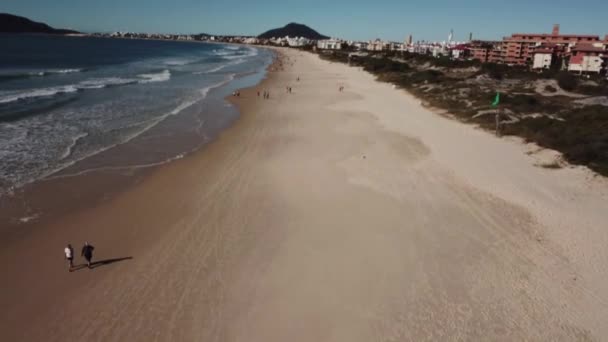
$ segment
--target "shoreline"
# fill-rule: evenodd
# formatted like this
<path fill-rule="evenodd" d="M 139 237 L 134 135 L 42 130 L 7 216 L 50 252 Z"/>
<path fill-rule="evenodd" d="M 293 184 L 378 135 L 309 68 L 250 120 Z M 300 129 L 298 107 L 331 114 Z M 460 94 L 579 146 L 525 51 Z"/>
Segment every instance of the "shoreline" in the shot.
<path fill-rule="evenodd" d="M 139 139 L 145 139 L 148 130 L 134 139 L 114 146 L 97 154 L 91 155 L 44 177 L 11 189 L 8 193 L 0 196 L 0 222 L 4 222 L 0 230 L 0 234 L 17 229 L 29 230 L 29 226 L 45 225 L 57 220 L 75 210 L 82 210 L 88 207 L 93 207 L 127 190 L 140 182 L 157 168 L 191 156 L 204 148 L 211 142 L 207 138 L 201 139 L 192 149 L 184 150 L 177 154 L 166 159 L 133 165 L 113 165 L 110 161 L 104 162 L 99 160 L 114 159 L 113 155 L 118 154 L 125 156 L 137 152 L 132 150 L 140 144 Z M 257 70 L 243 74 L 238 78 L 233 79 L 218 86 L 213 86 L 210 90 L 219 90 L 223 93 L 228 94 L 229 90 L 220 90 L 234 88 L 245 79 L 251 77 L 261 77 L 261 81 L 267 78 L 268 71 L 274 62 L 275 56 L 270 56 L 269 64 L 262 70 Z M 218 99 L 223 105 L 217 104 L 210 109 L 206 108 L 205 111 L 221 112 L 238 111 L 237 107 L 230 101 L 231 95 L 226 95 Z M 45 194 L 55 193 L 69 194 L 67 198 L 62 198 L 62 203 L 58 203 Z M 70 197 L 72 184 L 78 184 L 82 193 L 76 193 Z M 211 132 L 214 137 L 222 133 L 225 127 L 216 132 Z M 220 108 L 230 103 L 232 109 Z M 166 124 L 164 119 L 159 125 Z M 152 130 L 162 129 L 155 126 Z M 104 184 L 98 187 L 94 183 Z M 81 184 L 87 185 L 82 189 Z M 82 200 L 83 193 L 86 199 Z M 236 120 L 240 117 L 239 113 Z"/>
<path fill-rule="evenodd" d="M 21 340 L 147 339 L 224 341 L 229 340 L 271 341 L 300 340 L 420 340 L 460 336 L 464 339 L 543 340 L 596 339 L 608 333 L 603 321 L 608 283 L 605 270 L 607 233 L 602 231 L 608 187 L 605 183 L 582 177 L 580 170 L 544 170 L 531 165 L 521 146 L 420 108 L 417 98 L 374 80 L 371 75 L 297 51 L 279 50 L 285 67 L 270 71 L 259 85 L 241 90 L 241 96 L 229 98 L 242 115 L 219 137 L 189 157 L 158 167 L 133 187 L 95 207 L 76 212 L 38 231 L 27 233 L 0 248 L 0 262 L 6 266 L 7 284 L 0 301 L 7 309 L 0 314 L 6 337 Z M 96 245 L 97 259 L 134 258 L 91 270 L 68 273 L 62 265 L 61 248 L 68 240 L 79 246 L 85 239 Z M 258 99 L 257 89 L 271 89 L 271 100 Z M 24 270 L 22 265 L 36 262 L 36 270 Z M 294 94 L 285 93 L 285 86 L 293 86 Z M 345 92 L 338 92 L 338 84 L 346 84 Z"/>

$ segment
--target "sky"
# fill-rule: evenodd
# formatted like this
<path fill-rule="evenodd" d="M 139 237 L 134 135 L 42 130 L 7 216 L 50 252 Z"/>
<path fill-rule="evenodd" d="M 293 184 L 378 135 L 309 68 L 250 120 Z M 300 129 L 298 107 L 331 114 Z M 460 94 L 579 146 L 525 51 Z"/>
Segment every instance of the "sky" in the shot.
<path fill-rule="evenodd" d="M 156 33 L 201 33 L 235 35 L 257 35 L 269 29 L 283 26 L 291 21 L 305 24 L 325 35 L 350 40 L 366 40 L 378 38 L 402 42 L 410 33 L 414 40 L 446 40 L 449 33 L 453 28 L 455 40 L 467 40 L 471 31 L 475 39 L 500 39 L 513 33 L 550 33 L 553 25 L 559 22 L 562 33 L 595 34 L 604 37 L 608 32 L 608 0 L 512 0 L 508 1 L 480 0 L 414 0 L 224 0 L 218 1 L 196 0 L 1 0 L 0 11 L 27 17 L 33 20 L 44 22 L 56 28 L 69 28 L 85 32 L 101 32 L 126 31 Z"/>

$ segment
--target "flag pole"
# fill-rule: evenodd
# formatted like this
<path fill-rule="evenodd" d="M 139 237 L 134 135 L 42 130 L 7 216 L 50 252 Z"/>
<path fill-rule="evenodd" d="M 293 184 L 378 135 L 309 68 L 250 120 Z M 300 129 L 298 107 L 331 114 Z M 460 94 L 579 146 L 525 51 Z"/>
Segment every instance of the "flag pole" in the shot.
<path fill-rule="evenodd" d="M 497 106 L 496 110 L 495 119 L 495 134 L 496 136 L 500 136 L 499 128 L 500 126 L 500 106 Z"/>
<path fill-rule="evenodd" d="M 497 92 L 494 102 L 492 104 L 493 107 L 496 107 L 495 118 L 495 132 L 496 136 L 500 136 L 500 114 L 501 109 L 500 102 L 500 94 L 501 93 Z"/>

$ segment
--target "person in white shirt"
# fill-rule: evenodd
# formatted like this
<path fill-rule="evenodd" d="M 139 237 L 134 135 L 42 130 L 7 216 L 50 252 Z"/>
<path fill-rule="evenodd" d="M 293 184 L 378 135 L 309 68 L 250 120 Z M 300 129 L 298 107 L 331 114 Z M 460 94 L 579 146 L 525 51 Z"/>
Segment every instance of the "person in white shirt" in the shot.
<path fill-rule="evenodd" d="M 72 247 L 71 244 L 69 244 L 64 248 L 65 257 L 68 261 L 69 265 L 69 271 L 71 272 L 73 268 L 73 262 L 74 252 Z"/>

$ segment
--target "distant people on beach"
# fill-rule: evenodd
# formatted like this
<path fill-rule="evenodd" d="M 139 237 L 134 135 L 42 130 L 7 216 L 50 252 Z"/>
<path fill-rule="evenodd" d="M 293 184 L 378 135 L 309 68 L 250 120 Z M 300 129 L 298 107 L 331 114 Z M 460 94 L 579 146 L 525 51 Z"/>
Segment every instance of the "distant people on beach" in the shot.
<path fill-rule="evenodd" d="M 344 86 L 339 86 L 339 92 L 343 92 L 344 88 Z"/>
<path fill-rule="evenodd" d="M 91 268 L 91 261 L 93 257 L 93 254 L 94 246 L 91 245 L 87 242 L 86 241 L 84 245 L 82 248 L 81 252 L 81 256 L 83 256 L 87 262 L 88 269 L 89 268 Z"/>
<path fill-rule="evenodd" d="M 233 94 L 233 96 L 238 97 L 240 97 L 240 91 L 234 91 Z"/>
<path fill-rule="evenodd" d="M 259 99 L 260 95 L 260 91 L 257 91 L 257 96 Z"/>
<path fill-rule="evenodd" d="M 67 261 L 68 259 L 69 271 L 71 273 L 74 266 L 73 263 L 74 253 L 73 246 L 72 248 L 71 244 L 67 244 L 67 245 L 64 249 L 65 257 Z"/>

